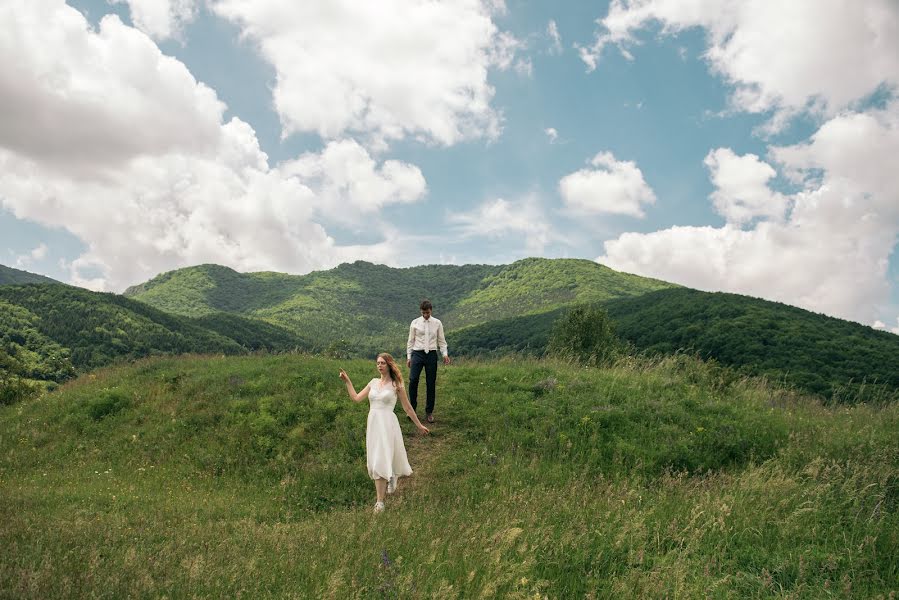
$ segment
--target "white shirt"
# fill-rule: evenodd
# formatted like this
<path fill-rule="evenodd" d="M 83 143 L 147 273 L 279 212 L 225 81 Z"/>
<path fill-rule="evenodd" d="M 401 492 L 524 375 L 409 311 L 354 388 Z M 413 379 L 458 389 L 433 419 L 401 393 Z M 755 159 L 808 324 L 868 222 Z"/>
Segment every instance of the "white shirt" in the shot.
<path fill-rule="evenodd" d="M 448 351 L 443 328 L 441 321 L 432 316 L 427 321 L 422 317 L 416 318 L 410 325 L 409 334 L 407 342 L 407 358 L 411 359 L 412 350 L 420 350 L 427 351 L 439 349 L 443 357 L 448 356 Z"/>

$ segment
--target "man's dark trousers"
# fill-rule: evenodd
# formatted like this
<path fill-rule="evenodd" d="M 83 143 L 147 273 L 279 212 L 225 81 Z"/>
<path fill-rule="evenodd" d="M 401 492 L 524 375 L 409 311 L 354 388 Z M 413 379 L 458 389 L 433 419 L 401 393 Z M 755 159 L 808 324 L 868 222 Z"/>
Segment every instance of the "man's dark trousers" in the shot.
<path fill-rule="evenodd" d="M 420 350 L 412 350 L 409 382 L 410 386 L 409 397 L 413 410 L 417 410 L 417 402 L 419 381 L 422 368 L 425 368 L 426 380 L 426 414 L 431 414 L 434 409 L 436 394 L 436 382 L 438 362 L 438 351 L 434 350 L 427 352 Z"/>

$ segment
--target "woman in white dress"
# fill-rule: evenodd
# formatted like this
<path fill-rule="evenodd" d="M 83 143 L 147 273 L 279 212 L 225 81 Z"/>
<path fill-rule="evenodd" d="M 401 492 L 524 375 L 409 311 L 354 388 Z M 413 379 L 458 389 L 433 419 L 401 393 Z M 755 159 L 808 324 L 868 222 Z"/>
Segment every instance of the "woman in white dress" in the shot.
<path fill-rule="evenodd" d="M 339 377 L 345 382 L 348 394 L 353 401 L 359 402 L 369 397 L 370 409 L 368 416 L 366 439 L 367 463 L 369 475 L 375 481 L 376 495 L 375 514 L 383 511 L 386 494 L 393 492 L 396 488 L 398 477 L 411 475 L 412 471 L 408 461 L 398 420 L 394 412 L 394 408 L 398 395 L 405 412 L 415 424 L 421 433 L 428 434 L 430 430 L 422 425 L 408 400 L 399 368 L 391 355 L 387 353 L 382 353 L 377 356 L 376 364 L 380 377 L 373 379 L 357 394 L 348 374 L 341 368 Z"/>

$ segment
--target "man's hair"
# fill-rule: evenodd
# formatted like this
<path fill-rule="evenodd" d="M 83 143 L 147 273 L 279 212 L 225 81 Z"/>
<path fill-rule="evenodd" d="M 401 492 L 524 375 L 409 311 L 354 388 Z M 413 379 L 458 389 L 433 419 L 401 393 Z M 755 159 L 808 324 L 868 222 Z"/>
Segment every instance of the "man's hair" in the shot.
<path fill-rule="evenodd" d="M 424 311 L 425 310 L 431 310 L 433 309 L 432 304 L 428 299 L 425 299 L 421 301 L 420 306 L 420 310 Z"/>

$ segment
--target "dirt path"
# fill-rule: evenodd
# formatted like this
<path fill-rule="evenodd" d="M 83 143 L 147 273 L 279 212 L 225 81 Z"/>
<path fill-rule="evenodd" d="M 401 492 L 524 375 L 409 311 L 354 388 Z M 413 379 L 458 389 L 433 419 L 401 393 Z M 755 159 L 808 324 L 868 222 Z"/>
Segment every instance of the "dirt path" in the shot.
<path fill-rule="evenodd" d="M 400 478 L 397 491 L 388 498 L 397 504 L 402 504 L 403 498 L 414 494 L 419 487 L 427 486 L 432 479 L 436 477 L 434 467 L 446 451 L 450 451 L 454 445 L 455 434 L 451 431 L 440 431 L 445 427 L 438 423 L 430 427 L 433 432 L 429 435 L 420 435 L 416 433 L 404 437 L 404 442 L 413 472 L 413 476 Z"/>

